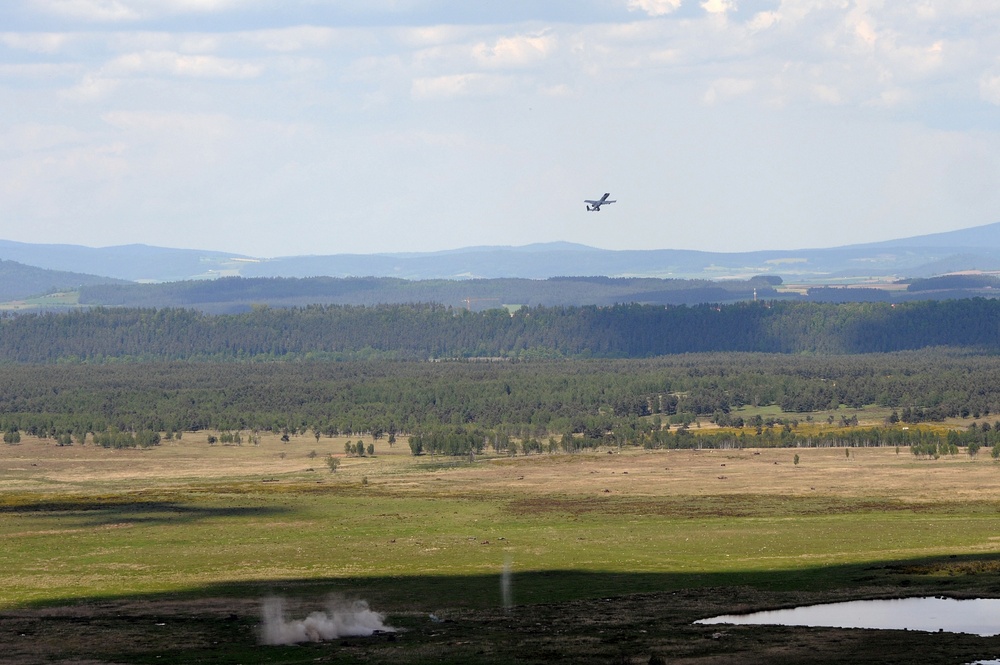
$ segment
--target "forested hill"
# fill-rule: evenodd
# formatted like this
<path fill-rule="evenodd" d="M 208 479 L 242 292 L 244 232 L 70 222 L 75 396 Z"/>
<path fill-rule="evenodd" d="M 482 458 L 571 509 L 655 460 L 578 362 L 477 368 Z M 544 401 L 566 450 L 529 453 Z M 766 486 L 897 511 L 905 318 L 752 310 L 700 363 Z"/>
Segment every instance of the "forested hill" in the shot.
<path fill-rule="evenodd" d="M 80 289 L 79 304 L 133 307 L 186 307 L 212 313 L 235 313 L 249 310 L 254 303 L 280 307 L 301 307 L 314 304 L 357 305 L 435 303 L 478 311 L 510 304 L 538 306 L 575 305 L 610 305 L 626 302 L 639 302 L 647 304 L 695 304 L 705 302 L 731 302 L 779 296 L 774 287 L 782 282 L 776 276 L 759 276 L 753 279 L 720 281 L 643 278 L 611 278 L 599 277 L 566 277 L 537 280 L 526 279 L 426 280 L 413 281 L 387 277 L 242 278 L 234 277 L 153 284 L 119 284 L 93 285 Z"/>
<path fill-rule="evenodd" d="M 811 287 L 804 295 L 795 289 L 778 291 L 781 277 L 760 275 L 747 280 L 695 280 L 650 278 L 556 277 L 543 280 L 520 279 L 428 280 L 414 281 L 383 277 L 333 278 L 245 278 L 233 277 L 152 284 L 96 284 L 80 288 L 79 305 L 150 308 L 181 307 L 216 314 L 245 312 L 255 305 L 282 307 L 303 307 L 309 305 L 363 305 L 431 303 L 477 311 L 509 305 L 548 306 L 607 306 L 624 303 L 656 305 L 689 305 L 757 300 L 779 300 L 823 302 L 898 302 L 952 298 L 995 297 L 1000 290 L 1000 277 L 981 274 L 960 275 L 908 280 L 904 288 L 881 289 L 866 287 Z"/>
<path fill-rule="evenodd" d="M 477 357 L 642 357 L 693 352 L 732 351 L 791 353 L 866 353 L 917 349 L 934 346 L 971 347 L 1000 352 L 1000 302 L 991 298 L 894 304 L 874 303 L 823 304 L 781 302 L 686 306 L 621 305 L 609 307 L 525 308 L 511 315 L 503 310 L 474 312 L 432 305 L 312 306 L 301 309 L 258 308 L 239 315 L 208 315 L 190 310 L 96 309 L 58 314 L 10 315 L 0 319 L 0 362 L 41 363 L 82 361 L 211 359 L 224 360 L 395 358 L 414 359 Z"/>
<path fill-rule="evenodd" d="M 126 285 L 122 280 L 79 273 L 43 269 L 11 261 L 0 260 L 0 302 L 6 302 L 58 291 L 74 291 L 91 285 L 102 284 L 113 284 Z"/>

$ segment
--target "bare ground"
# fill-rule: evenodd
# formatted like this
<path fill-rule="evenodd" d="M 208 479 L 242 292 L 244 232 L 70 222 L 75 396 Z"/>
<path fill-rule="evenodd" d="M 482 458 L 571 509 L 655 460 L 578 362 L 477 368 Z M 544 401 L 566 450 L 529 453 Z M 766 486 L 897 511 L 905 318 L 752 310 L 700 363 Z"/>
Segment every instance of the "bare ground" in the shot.
<path fill-rule="evenodd" d="M 434 616 L 390 611 L 386 621 L 398 629 L 396 633 L 285 647 L 257 646 L 258 600 L 229 599 L 112 601 L 64 607 L 3 612 L 0 616 L 0 648 L 5 664 L 22 665 L 51 662 L 89 664 L 156 662 L 217 663 L 255 662 L 458 663 L 649 663 L 654 654 L 667 663 L 710 665 L 726 663 L 967 663 L 1000 655 L 1000 639 L 957 634 L 802 627 L 693 625 L 694 620 L 723 613 L 857 598 L 898 597 L 907 591 L 898 587 L 868 587 L 830 593 L 768 592 L 748 587 L 726 587 L 606 598 L 488 610 L 442 610 Z M 289 611 L 307 612 L 310 604 L 302 600 Z"/>

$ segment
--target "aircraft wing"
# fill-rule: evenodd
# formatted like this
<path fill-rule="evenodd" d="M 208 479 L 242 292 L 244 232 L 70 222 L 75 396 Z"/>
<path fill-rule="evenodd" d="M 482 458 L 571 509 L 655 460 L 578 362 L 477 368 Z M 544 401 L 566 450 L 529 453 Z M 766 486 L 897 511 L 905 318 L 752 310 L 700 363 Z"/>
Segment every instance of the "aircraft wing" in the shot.
<path fill-rule="evenodd" d="M 617 201 L 611 200 L 607 200 L 611 193 L 604 193 L 601 199 L 597 200 L 585 200 L 585 203 L 588 204 L 588 210 L 594 211 L 598 211 L 602 205 L 607 204 L 614 203 Z"/>
<path fill-rule="evenodd" d="M 611 200 L 607 200 L 611 193 L 605 193 L 600 200 L 585 200 L 585 203 L 592 205 L 596 205 L 598 206 L 609 203 L 614 203 L 617 201 Z"/>

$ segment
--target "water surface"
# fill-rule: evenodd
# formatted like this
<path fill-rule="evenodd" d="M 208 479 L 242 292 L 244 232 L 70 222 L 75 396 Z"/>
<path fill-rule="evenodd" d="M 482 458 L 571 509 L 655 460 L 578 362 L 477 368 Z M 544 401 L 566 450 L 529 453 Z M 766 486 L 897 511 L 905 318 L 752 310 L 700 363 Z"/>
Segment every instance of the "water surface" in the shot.
<path fill-rule="evenodd" d="M 909 630 L 929 632 L 967 633 L 986 637 L 1000 635 L 1000 599 L 978 599 L 958 600 L 940 597 L 855 601 L 816 605 L 739 615 L 725 615 L 699 620 L 695 624 L 740 624 Z"/>

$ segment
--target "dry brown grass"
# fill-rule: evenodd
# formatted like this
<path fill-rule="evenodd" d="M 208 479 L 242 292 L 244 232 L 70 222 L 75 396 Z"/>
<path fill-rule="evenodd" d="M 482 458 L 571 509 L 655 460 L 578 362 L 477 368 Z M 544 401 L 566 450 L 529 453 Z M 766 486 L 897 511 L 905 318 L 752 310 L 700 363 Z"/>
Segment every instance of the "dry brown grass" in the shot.
<path fill-rule="evenodd" d="M 479 457 L 473 464 L 462 458 L 412 456 L 403 437 L 391 449 L 384 440 L 377 441 L 375 457 L 345 457 L 343 444 L 360 438 L 321 438 L 298 436 L 283 444 L 277 435 L 262 435 L 260 445 L 208 445 L 206 433 L 186 434 L 181 441 L 167 441 L 151 449 L 112 450 L 91 445 L 58 447 L 50 440 L 26 437 L 20 445 L 0 445 L 0 491 L 83 492 L 162 488 L 204 482 L 322 482 L 339 478 L 357 480 L 366 476 L 373 490 L 443 494 L 475 492 L 501 495 L 650 497 L 740 495 L 833 496 L 845 499 L 868 497 L 874 492 L 883 497 L 899 497 L 913 503 L 1000 499 L 1000 465 L 983 452 L 974 459 L 965 454 L 935 460 L 914 458 L 907 449 L 877 448 L 844 448 L 650 451 L 634 449 L 520 457 Z M 341 459 L 341 467 L 332 476 L 323 460 L 330 452 Z"/>
<path fill-rule="evenodd" d="M 384 439 L 375 442 L 377 458 L 347 457 L 344 453 L 345 441 L 372 443 L 371 437 L 322 437 L 318 442 L 312 436 L 296 436 L 286 443 L 274 434 L 261 434 L 259 446 L 248 443 L 246 434 L 242 445 L 208 444 L 209 432 L 185 433 L 181 440 L 164 441 L 158 446 L 146 449 L 107 449 L 91 444 L 59 447 L 50 439 L 24 437 L 19 445 L 0 445 L 0 491 L 14 489 L 43 491 L 54 488 L 64 493 L 69 485 L 83 488 L 98 484 L 134 481 L 145 486 L 166 486 L 198 480 L 243 479 L 254 477 L 264 479 L 329 472 L 324 459 L 329 453 L 341 458 L 342 466 L 338 473 L 350 474 L 353 467 L 371 464 L 385 458 L 410 457 L 405 438 L 390 448 Z"/>
<path fill-rule="evenodd" d="M 971 460 L 966 454 L 935 460 L 917 460 L 905 449 L 896 454 L 893 448 L 851 448 L 849 458 L 843 448 L 826 449 L 692 450 L 606 452 L 493 459 L 481 464 L 458 466 L 437 475 L 440 490 L 474 487 L 483 492 L 545 495 L 650 497 L 740 495 L 745 494 L 787 496 L 825 495 L 848 499 L 873 496 L 894 497 L 917 503 L 980 499 L 986 501 L 1000 499 L 1000 486 L 996 482 L 1000 466 L 986 454 Z M 800 456 L 800 464 L 794 465 L 794 455 Z"/>

